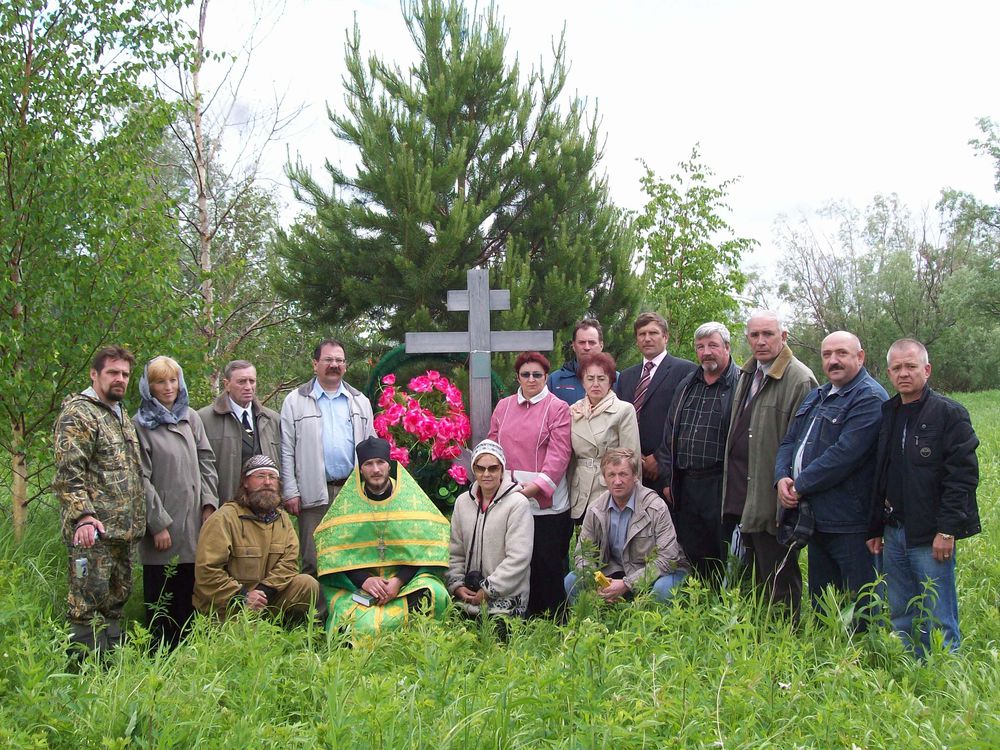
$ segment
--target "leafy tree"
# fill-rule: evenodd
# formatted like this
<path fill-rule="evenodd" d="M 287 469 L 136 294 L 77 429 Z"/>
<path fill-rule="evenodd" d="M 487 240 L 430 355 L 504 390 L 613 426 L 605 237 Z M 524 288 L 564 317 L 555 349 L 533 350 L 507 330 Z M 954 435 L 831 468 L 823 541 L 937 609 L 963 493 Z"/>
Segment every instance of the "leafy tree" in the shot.
<path fill-rule="evenodd" d="M 942 216 L 935 220 L 925 214 L 917 223 L 895 195 L 876 197 L 864 215 L 844 204 L 831 204 L 820 213 L 825 232 L 805 219 L 795 224 L 784 219 L 779 222 L 777 240 L 786 252 L 780 264 L 782 281 L 777 292 L 794 310 L 792 334 L 798 351 L 813 367 L 819 367 L 819 348 L 822 338 L 832 330 L 844 329 L 859 335 L 868 355 L 866 365 L 873 374 L 885 380 L 885 354 L 892 341 L 902 337 L 913 337 L 927 344 L 935 364 L 935 384 L 949 391 L 991 387 L 997 383 L 998 320 L 968 315 L 970 286 L 964 272 L 979 255 L 976 243 Z"/>
<path fill-rule="evenodd" d="M 22 534 L 31 484 L 44 491 L 42 452 L 63 395 L 79 387 L 95 350 L 110 342 L 121 342 L 140 352 L 175 335 L 170 291 L 161 272 L 174 263 L 165 206 L 146 180 L 147 161 L 171 116 L 170 108 L 142 83 L 143 75 L 177 56 L 176 0 L 139 0 L 129 3 L 88 0 L 54 3 L 43 0 L 3 0 L 0 4 L 0 182 L 0 257 L 5 272 L 0 277 L 0 412 L 0 444 L 10 460 L 14 533 Z"/>
<path fill-rule="evenodd" d="M 702 163 L 697 144 L 687 160 L 680 163 L 680 170 L 663 182 L 644 161 L 645 174 L 640 180 L 648 199 L 645 208 L 634 221 L 643 245 L 641 257 L 644 263 L 643 287 L 647 290 L 643 306 L 661 313 L 669 322 L 671 330 L 671 349 L 693 360 L 693 334 L 700 324 L 713 320 L 722 322 L 732 329 L 739 327 L 740 296 L 748 277 L 741 269 L 741 258 L 757 244 L 754 239 L 734 237 L 733 229 L 723 217 L 729 209 L 726 198 L 734 178 L 714 184 L 714 173 Z"/>
<path fill-rule="evenodd" d="M 297 197 L 314 211 L 278 238 L 286 275 L 277 286 L 321 322 L 341 327 L 370 326 L 377 341 L 401 341 L 406 330 L 464 327 L 463 316 L 445 313 L 446 290 L 464 288 L 466 268 L 487 266 L 494 284 L 512 288 L 515 308 L 499 317 L 505 326 L 550 327 L 562 334 L 587 311 L 600 317 L 610 337 L 609 348 L 626 345 L 621 325 L 635 313 L 639 293 L 631 268 L 634 244 L 623 215 L 610 204 L 606 183 L 595 174 L 600 158 L 596 116 L 587 120 L 582 100 L 573 97 L 565 109 L 559 103 L 566 77 L 565 48 L 560 40 L 549 72 L 532 69 L 523 82 L 519 64 L 506 59 L 506 34 L 492 7 L 471 17 L 460 2 L 413 0 L 404 4 L 403 16 L 419 57 L 407 72 L 375 55 L 364 58 L 357 26 L 346 44 L 345 112 L 329 114 L 335 136 L 358 149 L 359 163 L 353 176 L 327 163 L 333 189 L 328 191 L 300 164 L 288 168 Z"/>
<path fill-rule="evenodd" d="M 239 96 L 240 85 L 253 57 L 255 33 L 263 18 L 256 16 L 240 57 L 213 53 L 206 48 L 209 0 L 199 0 L 196 28 L 192 29 L 193 54 L 179 61 L 173 75 L 159 77 L 161 92 L 178 102 L 178 117 L 171 123 L 154 178 L 174 204 L 180 248 L 180 274 L 176 290 L 187 302 L 185 308 L 189 346 L 184 361 L 192 402 L 205 401 L 218 391 L 224 364 L 237 357 L 252 358 L 257 363 L 262 380 L 272 384 L 292 346 L 298 346 L 296 318 L 288 303 L 274 293 L 268 274 L 273 260 L 271 242 L 278 223 L 278 203 L 272 193 L 258 186 L 259 163 L 266 149 L 299 112 L 283 113 L 280 100 L 272 110 L 245 115 L 239 124 L 239 153 L 227 163 L 222 147 Z M 213 89 L 205 86 L 206 73 L 216 64 L 221 82 Z"/>

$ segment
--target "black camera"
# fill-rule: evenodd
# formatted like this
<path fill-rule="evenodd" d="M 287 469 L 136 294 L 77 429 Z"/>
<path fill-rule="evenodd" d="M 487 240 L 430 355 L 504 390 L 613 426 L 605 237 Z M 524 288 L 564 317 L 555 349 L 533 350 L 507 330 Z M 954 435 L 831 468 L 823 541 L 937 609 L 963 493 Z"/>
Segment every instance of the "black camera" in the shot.
<path fill-rule="evenodd" d="M 482 586 L 484 579 L 480 571 L 477 570 L 467 571 L 464 577 L 464 586 L 474 592 L 478 591 Z"/>

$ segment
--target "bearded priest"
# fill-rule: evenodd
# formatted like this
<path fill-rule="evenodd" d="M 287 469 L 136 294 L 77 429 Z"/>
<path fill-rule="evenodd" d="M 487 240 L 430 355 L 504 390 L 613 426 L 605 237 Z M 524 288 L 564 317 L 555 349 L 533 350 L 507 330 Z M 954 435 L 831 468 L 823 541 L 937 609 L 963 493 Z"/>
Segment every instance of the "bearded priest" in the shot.
<path fill-rule="evenodd" d="M 371 436 L 356 446 L 357 465 L 315 533 L 321 594 L 329 606 L 328 629 L 346 629 L 354 634 L 371 633 L 403 626 L 415 612 L 425 612 L 439 619 L 444 617 L 449 597 L 442 580 L 448 564 L 449 523 L 406 470 L 390 459 L 390 444 L 385 440 Z"/>

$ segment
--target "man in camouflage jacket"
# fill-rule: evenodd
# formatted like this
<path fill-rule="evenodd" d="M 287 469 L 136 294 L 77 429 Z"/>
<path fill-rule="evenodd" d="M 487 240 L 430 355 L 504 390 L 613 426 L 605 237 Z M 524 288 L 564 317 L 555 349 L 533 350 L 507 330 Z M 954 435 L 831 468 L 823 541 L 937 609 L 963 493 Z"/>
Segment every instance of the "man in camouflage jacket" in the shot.
<path fill-rule="evenodd" d="M 138 442 L 133 424 L 120 402 L 124 396 L 135 357 L 122 347 L 107 347 L 96 353 L 90 373 L 92 386 L 81 393 L 67 396 L 57 419 L 54 434 L 56 472 L 53 487 L 62 507 L 62 535 L 68 547 L 70 582 L 68 599 L 71 643 L 85 650 L 112 648 L 121 640 L 120 617 L 132 587 L 132 557 L 134 545 L 145 532 L 145 506 Z"/>

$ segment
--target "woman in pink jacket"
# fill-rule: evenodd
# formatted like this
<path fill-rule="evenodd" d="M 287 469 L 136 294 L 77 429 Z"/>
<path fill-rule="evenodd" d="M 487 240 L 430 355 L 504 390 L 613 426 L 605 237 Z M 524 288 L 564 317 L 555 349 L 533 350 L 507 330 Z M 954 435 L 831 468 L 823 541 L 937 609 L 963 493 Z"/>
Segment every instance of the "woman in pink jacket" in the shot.
<path fill-rule="evenodd" d="M 530 502 L 534 519 L 534 543 L 530 569 L 529 616 L 538 614 L 559 615 L 566 596 L 562 583 L 568 568 L 568 549 L 573 526 L 570 516 L 570 502 L 566 473 L 571 454 L 571 431 L 569 406 L 551 393 L 546 386 L 550 365 L 546 357 L 537 352 L 524 352 L 518 356 L 515 366 L 519 387 L 517 393 L 500 401 L 492 414 L 489 438 L 501 444 L 506 456 L 506 464 L 522 487 L 521 492 Z"/>

